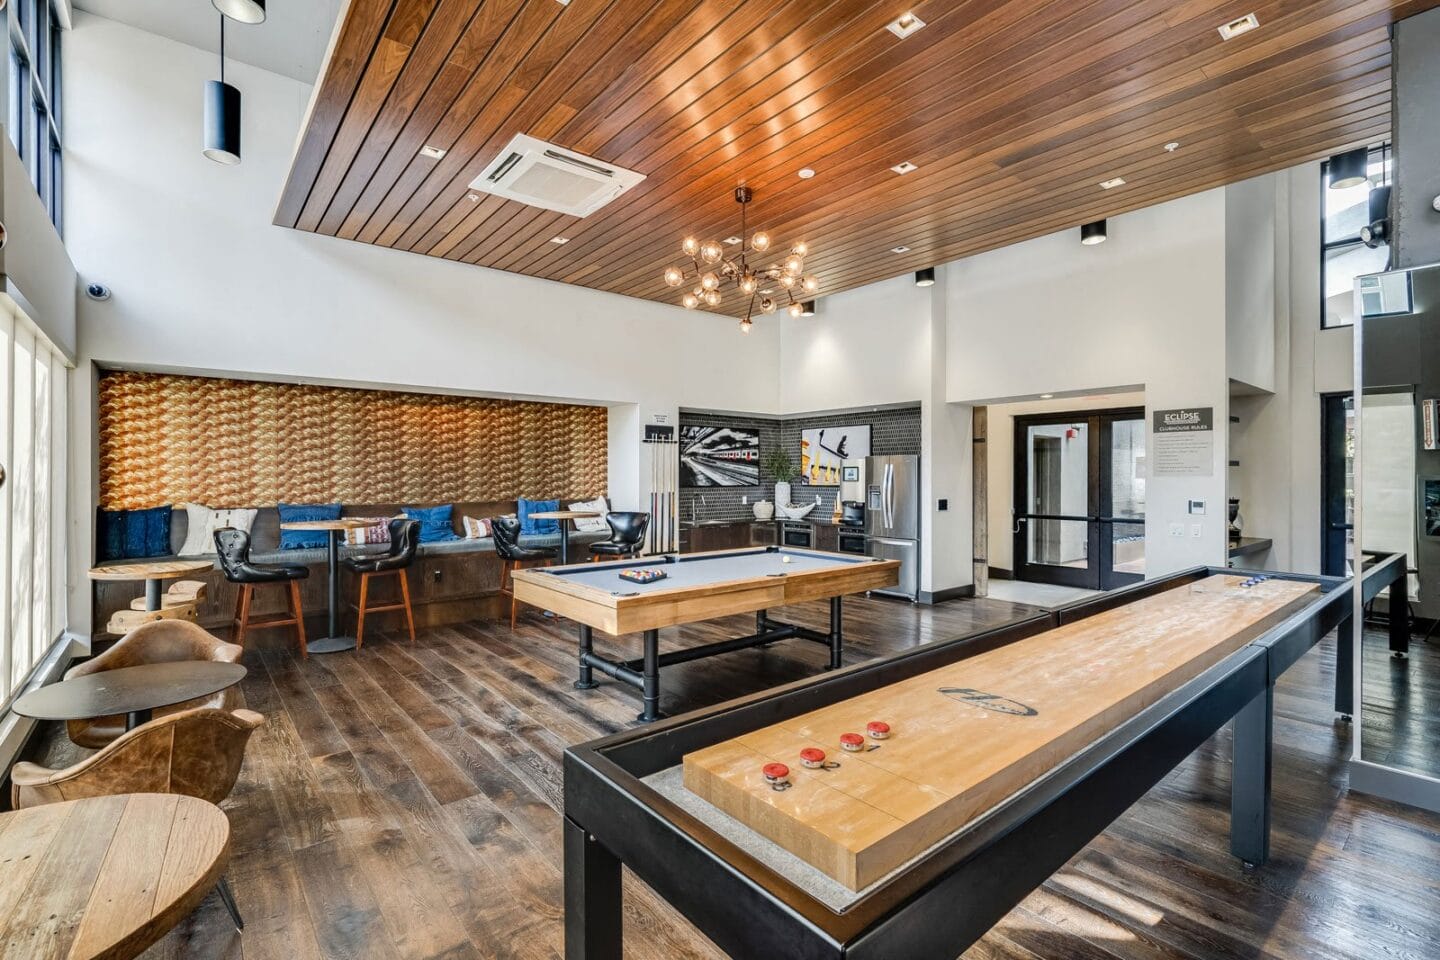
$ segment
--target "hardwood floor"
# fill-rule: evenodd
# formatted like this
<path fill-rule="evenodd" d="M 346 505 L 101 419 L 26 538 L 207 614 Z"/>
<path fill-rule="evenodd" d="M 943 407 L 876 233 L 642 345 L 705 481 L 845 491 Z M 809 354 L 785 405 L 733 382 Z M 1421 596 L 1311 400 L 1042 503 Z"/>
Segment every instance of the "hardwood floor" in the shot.
<path fill-rule="evenodd" d="M 562 955 L 560 753 L 567 744 L 627 727 L 637 710 L 635 691 L 610 681 L 587 693 L 574 691 L 572 625 L 527 612 L 514 634 L 503 624 L 481 623 L 423 631 L 412 649 L 399 631 L 374 635 L 361 651 L 296 660 L 283 632 L 255 634 L 245 655 L 247 704 L 270 720 L 255 736 L 238 787 L 225 805 L 234 829 L 231 883 L 248 928 L 237 937 L 215 896 L 144 957 L 306 960 L 310 958 L 548 958 Z M 964 955 L 975 960 L 1222 958 L 1440 957 L 1440 818 L 1343 792 L 1349 730 L 1330 713 L 1333 646 L 1329 640 L 1285 675 L 1277 696 L 1273 860 L 1259 872 L 1245 872 L 1228 852 L 1228 733 L 1211 740 Z M 847 604 L 848 659 L 859 659 L 1019 617 L 1030 609 L 996 600 L 962 601 L 933 608 L 859 598 Z M 675 712 L 818 672 L 826 652 L 818 644 L 782 643 L 666 670 L 662 707 Z M 685 921 L 638 883 L 626 878 L 627 957 L 672 960 L 720 956 Z M 742 632 L 752 621 L 742 617 L 685 630 L 687 642 Z M 826 607 L 818 602 L 784 610 L 786 619 L 823 625 Z M 61 732 L 49 742 L 54 754 L 69 747 Z"/>

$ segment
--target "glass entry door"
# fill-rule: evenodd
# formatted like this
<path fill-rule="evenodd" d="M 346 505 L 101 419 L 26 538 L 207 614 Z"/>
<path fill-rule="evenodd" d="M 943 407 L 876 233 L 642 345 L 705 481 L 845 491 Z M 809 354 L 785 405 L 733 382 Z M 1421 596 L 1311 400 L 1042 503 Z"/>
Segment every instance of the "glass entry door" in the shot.
<path fill-rule="evenodd" d="M 1144 577 L 1145 453 L 1146 433 L 1143 409 L 1129 409 L 1037 415 L 1015 419 L 1014 559 L 1016 579 L 1106 590 L 1140 580 Z"/>

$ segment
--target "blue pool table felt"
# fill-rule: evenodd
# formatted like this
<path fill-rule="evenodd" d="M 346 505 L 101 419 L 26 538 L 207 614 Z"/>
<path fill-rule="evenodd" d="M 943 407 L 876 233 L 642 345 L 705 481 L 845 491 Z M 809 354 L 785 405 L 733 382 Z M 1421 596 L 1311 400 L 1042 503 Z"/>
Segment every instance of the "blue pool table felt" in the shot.
<path fill-rule="evenodd" d="M 625 563 L 597 565 L 580 565 L 539 571 L 571 582 L 617 594 L 631 594 L 701 586 L 776 574 L 792 574 L 872 562 L 871 558 L 859 555 L 838 557 L 804 551 L 780 550 L 771 551 L 760 550 L 742 553 L 730 553 L 712 556 L 679 557 L 668 563 L 664 557 L 648 557 Z M 653 568 L 664 570 L 667 578 L 644 584 L 622 579 L 618 574 L 622 569 Z"/>

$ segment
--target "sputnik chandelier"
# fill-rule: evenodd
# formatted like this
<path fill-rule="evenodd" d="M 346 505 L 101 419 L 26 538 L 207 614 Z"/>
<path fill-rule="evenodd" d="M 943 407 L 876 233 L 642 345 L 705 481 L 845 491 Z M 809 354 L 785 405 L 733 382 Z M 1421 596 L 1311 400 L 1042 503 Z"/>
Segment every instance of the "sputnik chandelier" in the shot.
<path fill-rule="evenodd" d="M 727 240 L 739 245 L 738 253 L 734 257 L 726 256 L 724 243 L 712 240 L 700 241 L 689 235 L 682 242 L 682 251 L 691 261 L 692 269 L 671 265 L 663 273 L 664 280 L 670 287 L 693 286 L 681 299 L 681 304 L 689 310 L 701 306 L 718 307 L 722 303 L 724 287 L 732 286 L 748 299 L 744 318 L 740 322 L 741 332 L 749 333 L 755 313 L 772 314 L 788 299 L 787 312 L 794 318 L 804 314 L 803 301 L 819 289 L 817 277 L 804 274 L 804 259 L 808 251 L 805 243 L 796 243 L 779 263 L 763 266 L 751 262 L 751 258 L 766 255 L 773 243 L 764 230 L 748 235 L 746 208 L 754 195 L 749 187 L 742 186 L 735 189 L 735 199 L 741 206 L 741 231 L 739 237 Z"/>

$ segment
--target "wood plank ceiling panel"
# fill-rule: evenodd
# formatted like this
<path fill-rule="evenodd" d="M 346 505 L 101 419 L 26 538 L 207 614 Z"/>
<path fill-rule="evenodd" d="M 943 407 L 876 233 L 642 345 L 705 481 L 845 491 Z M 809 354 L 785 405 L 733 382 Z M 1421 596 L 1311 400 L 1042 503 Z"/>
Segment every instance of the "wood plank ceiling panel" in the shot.
<path fill-rule="evenodd" d="M 1389 136 L 1389 24 L 1440 4 L 1431 0 L 923 0 L 910 7 L 927 25 L 903 41 L 884 29 L 904 8 L 871 0 L 439 0 L 352 0 L 337 27 L 275 216 L 280 225 L 667 302 L 678 298 L 659 278 L 687 233 L 719 239 L 739 232 L 734 186 L 752 186 L 751 226 L 769 229 L 783 246 L 804 239 L 824 295 L 1317 158 Z M 468 186 L 513 135 L 523 132 L 647 175 L 643 184 L 584 219 L 468 191 Z M 1216 27 L 1253 11 L 1261 28 L 1224 42 Z M 447 151 L 439 161 L 418 154 L 425 144 Z M 1117 175 L 1127 184 L 1107 192 L 1097 184 Z M 905 160 L 919 167 L 899 176 L 888 168 Z M 733 294 L 719 312 L 740 308 Z"/>

